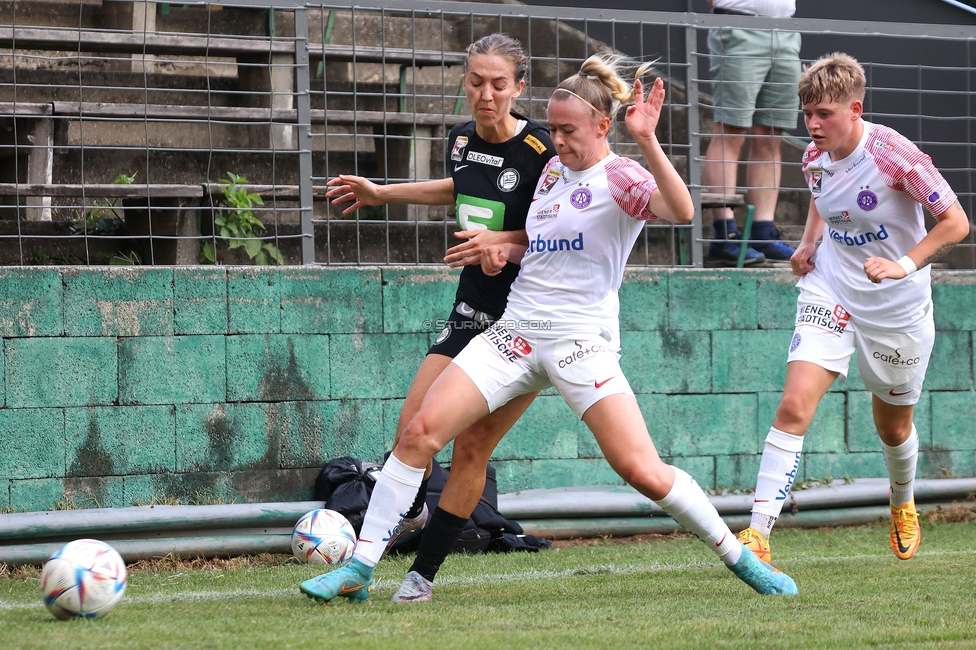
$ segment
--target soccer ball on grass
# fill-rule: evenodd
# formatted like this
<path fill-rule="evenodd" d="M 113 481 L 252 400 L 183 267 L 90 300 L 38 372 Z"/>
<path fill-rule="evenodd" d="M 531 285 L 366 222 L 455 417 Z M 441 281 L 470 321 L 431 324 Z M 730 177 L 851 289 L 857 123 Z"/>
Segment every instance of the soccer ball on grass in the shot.
<path fill-rule="evenodd" d="M 100 618 L 112 611 L 122 599 L 127 583 L 127 574 L 124 561 L 117 551 L 104 542 L 91 539 L 81 539 L 70 542 L 57 551 L 44 566 L 40 578 L 40 586 L 45 606 L 58 619 L 84 618 Z"/>
<path fill-rule="evenodd" d="M 316 509 L 305 514 L 296 524 L 292 532 L 291 545 L 294 556 L 304 563 L 338 567 L 344 565 L 351 559 L 357 540 L 354 528 L 342 514 L 328 509 Z"/>

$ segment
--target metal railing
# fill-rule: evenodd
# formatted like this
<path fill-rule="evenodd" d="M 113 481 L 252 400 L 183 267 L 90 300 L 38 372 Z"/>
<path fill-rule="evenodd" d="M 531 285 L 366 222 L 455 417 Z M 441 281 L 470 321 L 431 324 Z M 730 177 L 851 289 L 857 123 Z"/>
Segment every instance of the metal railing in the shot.
<path fill-rule="evenodd" d="M 976 27 L 810 20 L 400 0 L 369 6 L 350 1 L 240 0 L 224 3 L 62 2 L 0 6 L 0 171 L 0 264 L 101 263 L 190 264 L 201 262 L 246 263 L 255 260 L 308 264 L 438 264 L 455 228 L 452 207 L 387 206 L 344 216 L 324 199 L 324 182 L 340 173 L 357 173 L 384 184 L 446 176 L 445 146 L 448 131 L 468 114 L 460 84 L 465 46 L 482 35 L 501 30 L 520 39 L 532 59 L 528 85 L 516 105 L 519 111 L 543 121 L 550 90 L 592 53 L 611 47 L 637 61 L 652 61 L 669 86 L 659 136 L 690 188 L 698 211 L 691 225 L 647 224 L 629 262 L 642 266 L 704 265 L 711 236 L 708 191 L 702 180 L 703 150 L 713 131 L 706 37 L 709 30 L 724 26 L 802 34 L 804 62 L 836 49 L 856 55 L 869 74 L 865 118 L 895 127 L 933 157 L 971 215 L 973 210 L 972 59 Z M 797 239 L 809 199 L 798 169 L 805 131 L 799 121 L 783 143 L 783 174 L 776 220 L 786 239 Z M 621 119 L 611 138 L 619 154 L 641 159 Z M 953 267 L 976 268 L 972 238 L 952 258 Z M 227 171 L 247 178 L 246 195 L 227 198 Z M 736 187 L 748 200 L 749 189 L 742 174 Z"/>

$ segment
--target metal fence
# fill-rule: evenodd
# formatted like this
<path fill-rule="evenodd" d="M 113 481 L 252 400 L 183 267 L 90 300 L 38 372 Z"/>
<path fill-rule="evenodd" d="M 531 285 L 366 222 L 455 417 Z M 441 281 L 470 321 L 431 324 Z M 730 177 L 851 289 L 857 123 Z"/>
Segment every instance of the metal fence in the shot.
<path fill-rule="evenodd" d="M 444 148 L 449 130 L 469 115 L 460 84 L 465 46 L 485 34 L 501 30 L 520 39 L 531 57 L 529 82 L 516 109 L 542 121 L 551 89 L 591 54 L 611 47 L 637 61 L 651 61 L 668 83 L 668 99 L 659 137 L 692 191 L 698 214 L 691 225 L 647 224 L 629 262 L 638 265 L 703 265 L 711 235 L 709 206 L 720 201 L 702 183 L 702 152 L 713 131 L 706 36 L 721 25 L 802 34 L 804 61 L 838 49 L 854 54 L 867 69 L 869 85 L 865 118 L 897 128 L 934 158 L 971 215 L 973 210 L 972 63 L 976 27 L 788 20 L 733 16 L 395 0 L 371 7 L 348 1 L 313 4 L 291 0 L 235 0 L 232 4 L 140 2 L 105 0 L 49 0 L 0 4 L 0 264 L 170 264 L 280 262 L 299 264 L 438 264 L 454 237 L 452 207 L 386 206 L 344 215 L 324 199 L 324 182 L 340 173 L 356 173 L 382 183 L 441 178 L 447 174 Z M 809 199 L 798 168 L 805 130 L 799 122 L 782 143 L 783 171 L 776 221 L 787 240 L 799 238 Z M 611 139 L 615 152 L 640 159 L 640 153 L 620 120 Z M 972 239 L 951 257 L 951 266 L 976 269 Z M 737 190 L 749 197 L 744 160 Z"/>

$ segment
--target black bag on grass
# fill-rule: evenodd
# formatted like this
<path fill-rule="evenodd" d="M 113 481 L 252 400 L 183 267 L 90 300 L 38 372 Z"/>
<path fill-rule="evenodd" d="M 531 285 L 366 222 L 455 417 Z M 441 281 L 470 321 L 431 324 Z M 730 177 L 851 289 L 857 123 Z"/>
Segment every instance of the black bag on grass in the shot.
<path fill-rule="evenodd" d="M 472 553 L 526 551 L 533 552 L 552 546 L 549 541 L 524 534 L 520 525 L 501 516 L 497 509 L 497 483 L 495 469 L 488 466 L 483 495 L 452 549 L 452 553 Z M 359 535 L 375 479 L 382 466 L 371 463 L 363 463 L 351 457 L 343 457 L 329 461 L 316 479 L 316 495 L 325 502 L 325 508 L 337 511 L 348 519 Z M 450 472 L 435 460 L 428 484 L 426 502 L 431 514 L 436 508 Z M 408 553 L 416 551 L 419 546 L 422 531 L 402 535 L 390 549 L 390 553 Z"/>

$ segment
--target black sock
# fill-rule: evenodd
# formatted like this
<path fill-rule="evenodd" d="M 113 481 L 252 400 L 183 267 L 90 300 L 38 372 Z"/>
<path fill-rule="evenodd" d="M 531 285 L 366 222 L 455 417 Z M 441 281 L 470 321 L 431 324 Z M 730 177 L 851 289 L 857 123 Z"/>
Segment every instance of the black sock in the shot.
<path fill-rule="evenodd" d="M 413 519 L 420 515 L 426 500 L 429 477 L 423 479 L 419 487 L 415 501 L 407 512 L 404 517 L 406 519 Z"/>
<path fill-rule="evenodd" d="M 410 570 L 415 571 L 429 581 L 433 582 L 437 572 L 457 541 L 468 520 L 450 513 L 437 506 L 424 531 L 416 557 Z"/>

